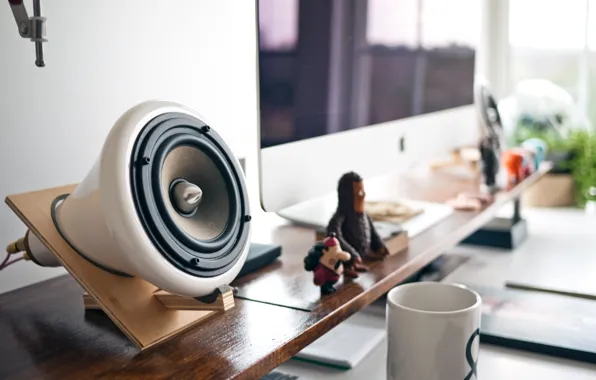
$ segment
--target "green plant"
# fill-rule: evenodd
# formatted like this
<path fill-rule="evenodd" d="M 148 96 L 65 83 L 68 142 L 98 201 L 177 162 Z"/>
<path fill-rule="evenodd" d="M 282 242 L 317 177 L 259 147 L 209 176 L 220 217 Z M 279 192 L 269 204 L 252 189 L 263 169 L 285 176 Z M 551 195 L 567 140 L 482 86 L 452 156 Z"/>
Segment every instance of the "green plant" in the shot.
<path fill-rule="evenodd" d="M 569 145 L 574 153 L 569 163 L 569 168 L 571 171 L 574 179 L 576 191 L 576 201 L 578 206 L 583 207 L 587 200 L 593 199 L 589 192 L 592 187 L 596 187 L 596 134 L 591 131 L 583 130 L 579 130 L 571 133 L 569 137 Z"/>

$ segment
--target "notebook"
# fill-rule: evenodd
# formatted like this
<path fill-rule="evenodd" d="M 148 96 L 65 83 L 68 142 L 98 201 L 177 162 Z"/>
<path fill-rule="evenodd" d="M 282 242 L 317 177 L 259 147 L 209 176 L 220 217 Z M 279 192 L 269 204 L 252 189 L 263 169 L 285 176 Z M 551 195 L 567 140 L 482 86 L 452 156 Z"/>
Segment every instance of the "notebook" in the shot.
<path fill-rule="evenodd" d="M 385 329 L 360 325 L 355 323 L 343 322 L 295 355 L 294 359 L 301 360 L 317 364 L 324 365 L 347 370 L 355 367 L 372 351 L 384 340 L 386 334 Z"/>
<path fill-rule="evenodd" d="M 470 288 L 475 290 L 481 295 L 483 307 L 481 326 L 481 342 L 581 361 L 596 362 L 596 301 L 562 295 L 516 289 L 484 287 L 468 284 Z"/>

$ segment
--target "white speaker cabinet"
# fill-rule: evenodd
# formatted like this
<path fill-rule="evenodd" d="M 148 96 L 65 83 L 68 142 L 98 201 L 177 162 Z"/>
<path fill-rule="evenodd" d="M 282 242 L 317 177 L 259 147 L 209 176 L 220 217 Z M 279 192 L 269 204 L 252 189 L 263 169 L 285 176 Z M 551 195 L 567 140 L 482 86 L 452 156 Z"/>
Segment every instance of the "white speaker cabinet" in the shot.
<path fill-rule="evenodd" d="M 212 300 L 201 302 L 191 297 L 183 297 L 168 293 L 138 277 L 122 277 L 103 270 L 93 265 L 78 254 L 71 247 L 60 235 L 54 226 L 51 215 L 51 204 L 59 195 L 74 192 L 76 185 L 48 189 L 8 196 L 5 201 L 12 210 L 41 242 L 58 260 L 85 290 L 82 301 L 82 307 L 89 309 L 102 309 L 124 334 L 142 350 L 180 334 L 208 317 L 216 315 L 234 307 L 234 298 L 232 290 L 229 286 L 220 288 L 220 294 Z"/>

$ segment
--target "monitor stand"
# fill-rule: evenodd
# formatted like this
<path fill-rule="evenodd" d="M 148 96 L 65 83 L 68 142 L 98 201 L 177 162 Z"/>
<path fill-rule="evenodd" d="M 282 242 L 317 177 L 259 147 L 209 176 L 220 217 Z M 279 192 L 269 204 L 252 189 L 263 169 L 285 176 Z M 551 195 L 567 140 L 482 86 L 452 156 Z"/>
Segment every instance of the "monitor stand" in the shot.
<path fill-rule="evenodd" d="M 278 212 L 277 214 L 295 224 L 315 229 L 321 229 L 326 227 L 336 208 L 337 204 L 337 196 L 334 192 L 326 196 L 292 206 Z M 452 214 L 454 210 L 451 206 L 439 203 L 399 199 L 399 201 L 405 204 L 410 205 L 414 208 L 420 208 L 424 211 L 401 225 L 403 229 L 407 230 L 410 237 L 414 237 Z M 395 224 L 380 222 L 374 222 L 382 238 L 386 238 L 390 237 L 395 228 Z"/>

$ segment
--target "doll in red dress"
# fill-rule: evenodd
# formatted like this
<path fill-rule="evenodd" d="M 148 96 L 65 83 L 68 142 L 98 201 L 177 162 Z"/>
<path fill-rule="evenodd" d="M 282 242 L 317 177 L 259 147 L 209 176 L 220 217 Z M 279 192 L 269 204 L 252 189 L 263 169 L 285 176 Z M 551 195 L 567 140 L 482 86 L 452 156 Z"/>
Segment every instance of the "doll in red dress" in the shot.
<path fill-rule="evenodd" d="M 338 240 L 334 234 L 331 234 L 322 241 L 317 242 L 309 251 L 304 260 L 304 264 L 305 270 L 313 272 L 314 278 L 314 284 L 320 287 L 322 296 L 336 292 L 334 286 L 338 281 L 343 272 L 343 262 L 350 260 L 351 257 L 349 253 L 343 251 Z"/>

